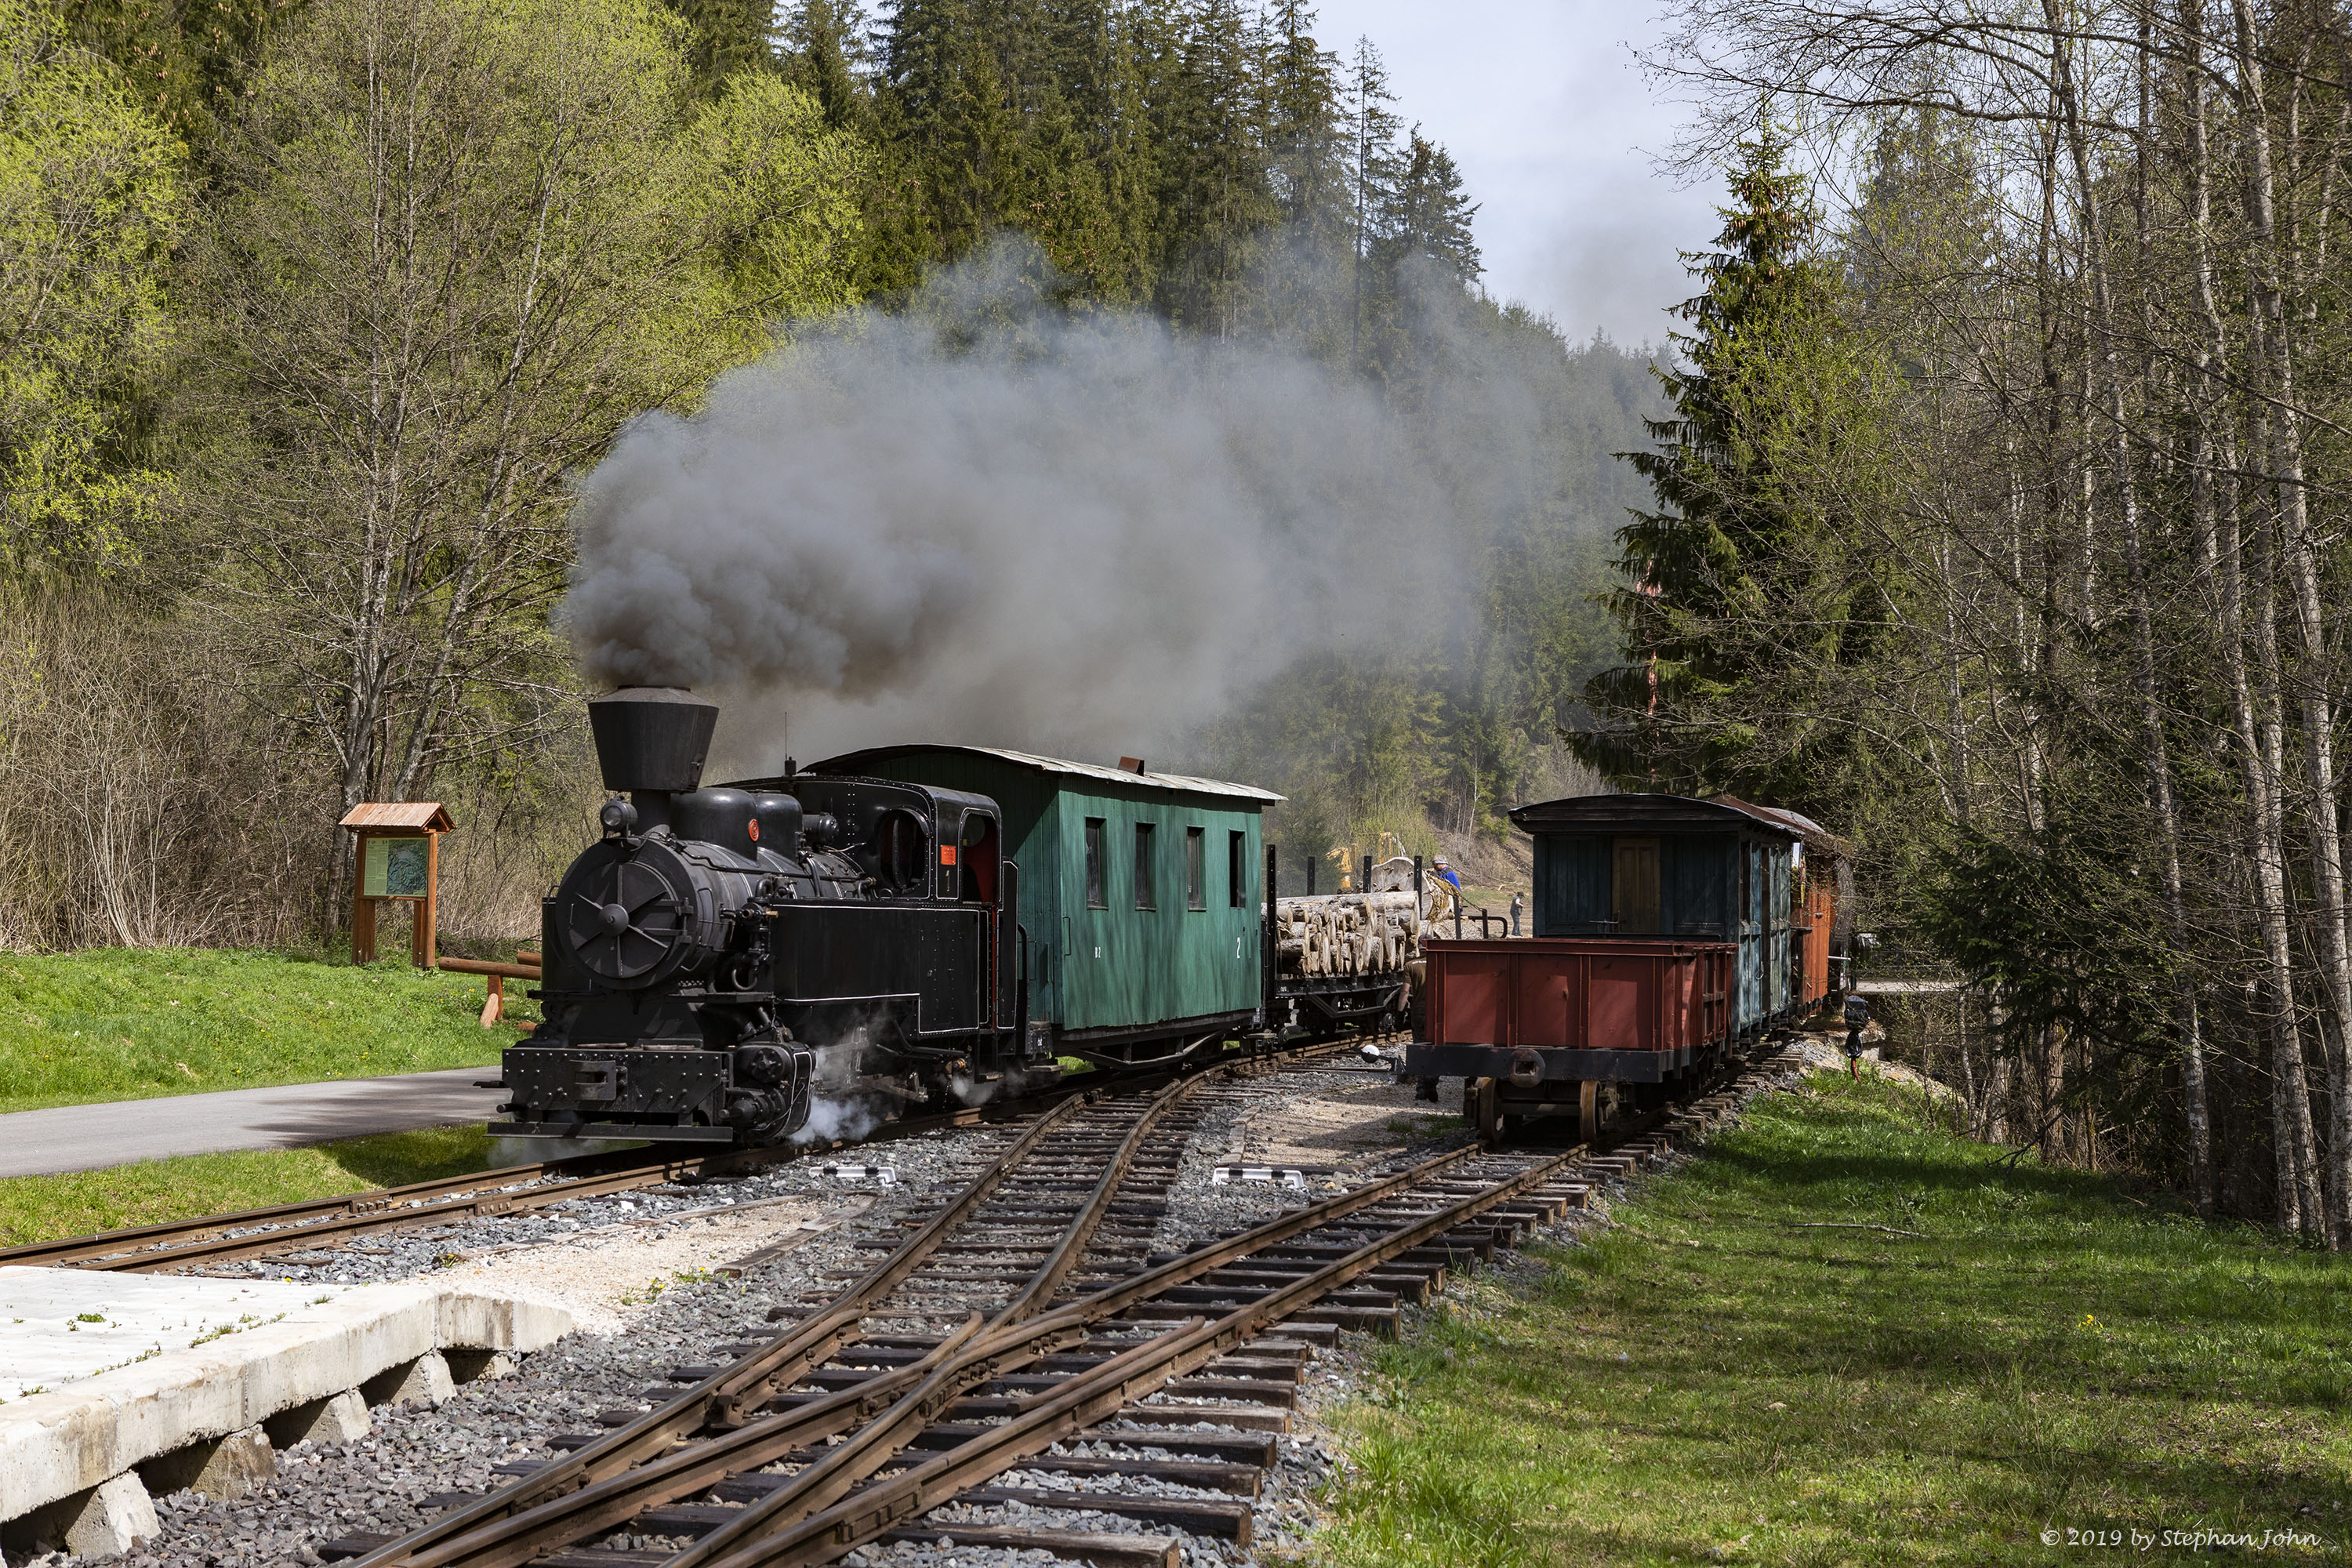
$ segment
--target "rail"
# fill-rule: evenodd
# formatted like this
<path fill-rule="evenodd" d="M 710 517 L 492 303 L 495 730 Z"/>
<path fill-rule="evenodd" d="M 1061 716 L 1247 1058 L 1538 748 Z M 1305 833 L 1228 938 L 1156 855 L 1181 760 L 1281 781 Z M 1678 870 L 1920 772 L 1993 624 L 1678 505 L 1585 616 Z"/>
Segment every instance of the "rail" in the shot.
<path fill-rule="evenodd" d="M 367 1553 L 359 1568 L 513 1568 L 766 1467 L 798 1458 L 803 1467 L 789 1477 L 755 1476 L 766 1493 L 664 1562 L 664 1568 L 754 1568 L 830 1562 L 1228 1353 L 1302 1309 L 1489 1213 L 1546 1188 L 1600 1153 L 1591 1142 L 1553 1153 L 1524 1153 L 1481 1143 L 1459 1147 L 1050 1307 L 1046 1304 L 1118 1191 L 1155 1123 L 1205 1079 L 1162 1092 L 1142 1109 L 1059 1244 L 1021 1292 L 987 1321 L 973 1313 L 914 1361 L 772 1411 L 765 1398 L 814 1371 L 862 1331 L 862 1322 L 993 1186 L 1040 1148 L 1051 1129 L 1042 1119 L 890 1257 L 803 1323 L 627 1427 L 473 1504 Z M 1087 1345 L 1110 1352 L 1038 1392 L 1006 1398 L 1006 1420 L 911 1464 L 903 1457 L 919 1436 L 985 1385 L 1063 1352 Z M 1223 1274 L 1234 1305 L 1212 1315 L 1179 1299 Z M 1090 1339 L 1113 1323 L 1162 1331 L 1135 1343 Z M 1620 1138 L 1631 1142 L 1693 1111 L 1659 1111 Z M 1261 1260 L 1263 1283 L 1232 1285 L 1234 1264 Z M 1174 1319 L 1138 1320 L 1159 1302 L 1174 1306 Z M 1547 1213 L 1574 1199 L 1551 1189 Z M 1318 1258 L 1301 1268 L 1266 1257 Z"/>
<path fill-rule="evenodd" d="M 146 1272 L 266 1256 L 383 1231 L 437 1224 L 462 1217 L 526 1212 L 658 1184 L 744 1173 L 847 1145 L 835 1139 L 819 1143 L 685 1153 L 657 1149 L 620 1151 L 528 1163 L 342 1195 L 37 1242 L 0 1249 L 0 1266 L 77 1267 L 100 1271 Z M 1114 1084 L 1151 1086 L 1177 1076 L 1159 1068 L 1143 1072 L 1093 1072 L 1028 1096 L 884 1124 L 858 1142 L 875 1143 L 1017 1118 Z M 1299 1059 L 1344 1048 L 1330 1042 L 1313 1042 L 1248 1060 Z"/>

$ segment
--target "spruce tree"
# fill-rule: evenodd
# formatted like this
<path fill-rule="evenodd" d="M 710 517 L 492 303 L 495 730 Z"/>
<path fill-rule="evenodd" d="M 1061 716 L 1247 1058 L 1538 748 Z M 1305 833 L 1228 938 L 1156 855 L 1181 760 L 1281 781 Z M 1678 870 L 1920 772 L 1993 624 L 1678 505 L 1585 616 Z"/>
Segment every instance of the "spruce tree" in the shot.
<path fill-rule="evenodd" d="M 687 22 L 691 31 L 688 52 L 694 93 L 706 99 L 716 98 L 725 79 L 741 69 L 773 69 L 777 63 L 772 13 L 766 0 L 667 0 L 667 5 Z"/>
<path fill-rule="evenodd" d="M 1285 223 L 1294 233 L 1318 236 L 1327 228 L 1346 226 L 1353 210 L 1349 200 L 1349 132 L 1339 99 L 1339 65 L 1336 55 L 1322 48 L 1311 32 L 1315 16 L 1301 0 L 1280 0 L 1269 12 L 1269 34 L 1264 65 L 1264 93 L 1266 109 L 1266 148 L 1274 193 Z"/>
<path fill-rule="evenodd" d="M 1438 260 L 1464 287 L 1474 287 L 1484 268 L 1471 226 L 1478 205 L 1468 199 L 1455 162 L 1443 146 L 1424 140 L 1417 124 L 1411 132 L 1406 158 L 1384 225 L 1383 251 L 1395 258 L 1424 257 Z"/>
<path fill-rule="evenodd" d="M 1152 279 L 1152 223 L 1155 206 L 1150 155 L 1139 76 L 1123 9 L 1104 0 L 1070 0 L 1039 20 L 1033 55 L 1034 79 L 1025 86 L 1021 180 L 1015 222 L 1037 238 L 1050 258 L 1091 298 L 1122 305 L 1148 297 Z"/>
<path fill-rule="evenodd" d="M 1163 314 L 1195 330 L 1228 336 L 1240 321 L 1266 229 L 1277 216 L 1267 170 L 1258 94 L 1262 37 L 1238 0 L 1195 0 L 1152 33 L 1153 58 L 1149 66 L 1160 234 L 1157 302 Z"/>
<path fill-rule="evenodd" d="M 809 92 L 820 106 L 830 127 L 871 134 L 874 116 L 871 96 L 856 72 L 861 52 L 856 6 L 842 0 L 802 0 L 780 28 L 780 66 L 787 80 Z"/>
<path fill-rule="evenodd" d="M 1368 37 L 1359 37 L 1354 54 L 1348 94 L 1352 172 L 1355 233 L 1352 249 L 1349 362 L 1352 367 L 1363 363 L 1367 268 L 1372 261 L 1372 248 L 1381 235 L 1381 219 L 1389 207 L 1396 172 L 1393 142 L 1400 122 L 1392 109 L 1384 63 Z"/>
<path fill-rule="evenodd" d="M 1017 129 L 1000 65 L 997 37 L 985 7 L 974 0 L 895 0 L 884 20 L 882 40 L 883 109 L 881 132 L 909 176 L 929 261 L 956 259 L 1010 220 L 1010 182 L 1018 170 Z"/>
<path fill-rule="evenodd" d="M 1267 10 L 1260 69 L 1265 163 L 1276 220 L 1244 304 L 1252 331 L 1291 344 L 1324 362 L 1339 363 L 1349 351 L 1353 282 L 1351 248 L 1355 238 L 1351 139 L 1343 100 L 1341 60 L 1315 38 L 1313 11 L 1298 0 L 1283 0 Z"/>
<path fill-rule="evenodd" d="M 1842 279 L 1832 259 L 1816 252 L 1807 181 L 1783 164 L 1784 145 L 1769 134 L 1742 144 L 1717 251 L 1685 255 L 1703 289 L 1676 311 L 1692 330 L 1672 337 L 1682 363 L 1655 372 L 1673 406 L 1671 417 L 1644 421 L 1657 448 L 1623 455 L 1650 484 L 1655 503 L 1617 531 L 1623 584 L 1608 601 L 1622 629 L 1627 663 L 1594 678 L 1586 693 L 1602 726 L 1574 738 L 1585 759 L 1641 788 L 1818 802 L 1838 790 L 1857 728 L 1829 721 L 1846 693 L 1840 674 L 1864 661 L 1883 625 L 1885 591 L 1848 527 L 1874 481 L 1864 455 L 1876 448 L 1874 352 L 1841 319 Z"/>

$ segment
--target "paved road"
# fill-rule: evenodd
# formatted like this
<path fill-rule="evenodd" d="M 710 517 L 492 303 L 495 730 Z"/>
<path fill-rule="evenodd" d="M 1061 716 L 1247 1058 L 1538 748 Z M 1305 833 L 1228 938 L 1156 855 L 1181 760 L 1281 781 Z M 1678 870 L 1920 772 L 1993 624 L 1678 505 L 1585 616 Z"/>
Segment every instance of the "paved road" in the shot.
<path fill-rule="evenodd" d="M 504 1090 L 475 1089 L 474 1082 L 497 1078 L 499 1069 L 490 1066 L 410 1075 L 185 1095 L 48 1109 L 0 1115 L 0 1177 L 87 1171 L 150 1159 L 216 1152 L 297 1147 L 388 1131 L 487 1120 L 504 1097 Z"/>

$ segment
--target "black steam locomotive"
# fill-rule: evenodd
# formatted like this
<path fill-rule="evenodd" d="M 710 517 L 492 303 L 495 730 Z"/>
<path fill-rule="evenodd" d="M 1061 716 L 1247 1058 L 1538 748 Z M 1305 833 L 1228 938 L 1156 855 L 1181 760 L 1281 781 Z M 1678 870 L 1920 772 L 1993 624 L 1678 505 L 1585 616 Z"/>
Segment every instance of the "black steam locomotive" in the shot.
<path fill-rule="evenodd" d="M 698 788 L 718 709 L 680 689 L 627 689 L 589 703 L 604 786 L 629 795 L 603 806 L 601 840 L 582 853 L 542 907 L 542 1026 L 503 1057 L 511 1119 L 490 1129 L 506 1136 L 620 1138 L 747 1144 L 777 1142 L 804 1128 L 816 1100 L 881 1108 L 1019 1091 L 1056 1076 L 1051 1038 L 1029 1031 L 1024 984 L 1017 973 L 1018 868 L 995 853 L 1000 813 L 985 796 L 875 778 L 797 774 Z"/>

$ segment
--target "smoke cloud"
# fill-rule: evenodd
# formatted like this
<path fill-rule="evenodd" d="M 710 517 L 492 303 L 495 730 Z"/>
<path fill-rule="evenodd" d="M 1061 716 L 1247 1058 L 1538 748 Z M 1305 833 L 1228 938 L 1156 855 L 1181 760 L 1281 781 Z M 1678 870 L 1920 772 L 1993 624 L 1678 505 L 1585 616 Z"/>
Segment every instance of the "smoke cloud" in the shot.
<path fill-rule="evenodd" d="M 1460 592 L 1462 561 L 1484 526 L 1463 526 L 1460 475 L 1441 472 L 1369 389 L 1286 351 L 1181 338 L 1147 315 L 1063 313 L 1042 296 L 1020 251 L 1003 247 L 943 276 L 907 315 L 859 312 L 715 384 L 699 413 L 643 416 L 585 480 L 575 517 L 580 555 L 563 617 L 588 675 L 615 684 L 689 685 L 727 702 L 719 749 L 735 767 L 763 770 L 856 747 L 916 740 L 1006 745 L 1099 760 L 1167 746 L 1302 653 L 1385 645 L 1399 626 L 1426 630 Z"/>

